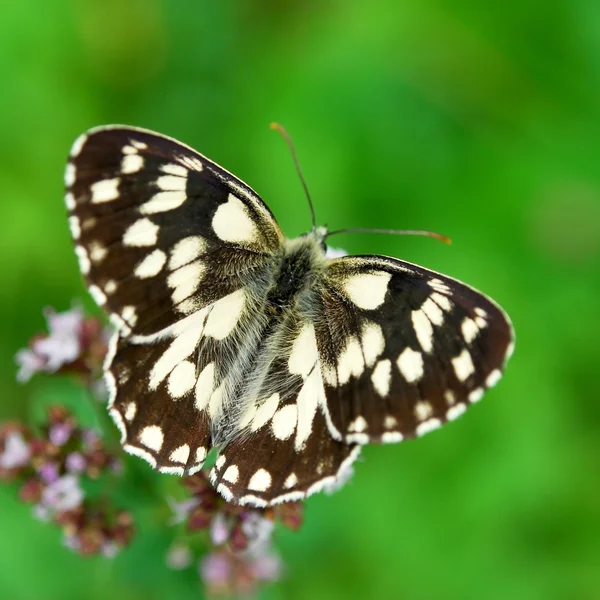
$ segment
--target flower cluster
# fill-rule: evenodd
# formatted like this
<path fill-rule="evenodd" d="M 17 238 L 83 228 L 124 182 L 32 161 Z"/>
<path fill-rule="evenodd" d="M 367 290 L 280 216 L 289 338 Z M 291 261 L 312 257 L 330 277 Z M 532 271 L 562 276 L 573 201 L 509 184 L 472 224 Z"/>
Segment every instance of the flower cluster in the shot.
<path fill-rule="evenodd" d="M 112 505 L 108 486 L 97 486 L 107 491 L 94 497 L 88 489 L 90 480 L 119 477 L 122 470 L 117 455 L 109 450 L 96 431 L 79 426 L 73 415 L 64 408 L 55 406 L 49 409 L 46 424 L 35 430 L 20 422 L 0 424 L 0 480 L 20 483 L 20 500 L 32 504 L 34 515 L 41 520 L 53 522 L 62 528 L 64 545 L 83 556 L 100 555 L 111 557 L 130 543 L 134 532 L 132 515 Z M 290 503 L 270 509 L 256 509 L 229 504 L 215 491 L 204 472 L 182 479 L 186 500 L 170 503 L 174 516 L 170 523 L 179 525 L 184 536 L 173 544 L 167 554 L 167 565 L 174 569 L 185 569 L 194 563 L 194 548 L 202 552 L 196 560 L 200 577 L 211 595 L 243 596 L 252 594 L 260 584 L 278 580 L 282 573 L 282 561 L 272 545 L 272 535 L 277 522 L 291 530 L 297 530 L 302 524 L 302 504 Z M 27 348 L 19 351 L 16 357 L 19 368 L 17 379 L 25 383 L 36 373 L 65 373 L 76 375 L 83 385 L 100 397 L 98 385 L 107 348 L 108 333 L 99 319 L 86 317 L 79 307 L 62 313 L 45 310 L 49 333 L 33 337 Z"/>
<path fill-rule="evenodd" d="M 276 521 L 292 530 L 298 530 L 302 523 L 302 503 L 289 503 L 265 510 L 238 506 L 227 503 L 212 487 L 205 473 L 201 472 L 182 481 L 189 494 L 189 498 L 181 502 L 171 502 L 175 522 L 184 522 L 188 532 L 208 531 L 212 550 L 199 561 L 200 576 L 211 595 L 248 595 L 255 591 L 259 584 L 277 580 L 281 576 L 282 564 L 272 545 L 272 535 Z M 191 548 L 178 542 L 172 547 L 167 556 L 167 564 L 173 568 L 180 569 L 189 566 L 193 560 Z"/>
<path fill-rule="evenodd" d="M 35 516 L 41 520 L 54 522 L 62 528 L 65 545 L 83 555 L 101 555 L 112 556 L 129 544 L 133 534 L 133 522 L 130 514 L 113 507 L 108 497 L 91 498 L 87 497 L 82 484 L 86 481 L 104 477 L 116 476 L 121 471 L 118 458 L 106 449 L 99 436 L 94 430 L 78 426 L 74 417 L 63 407 L 55 406 L 48 409 L 47 422 L 37 435 L 26 425 L 15 422 L 3 424 L 0 428 L 0 480 L 18 482 L 20 486 L 19 495 L 21 500 L 32 505 Z"/>

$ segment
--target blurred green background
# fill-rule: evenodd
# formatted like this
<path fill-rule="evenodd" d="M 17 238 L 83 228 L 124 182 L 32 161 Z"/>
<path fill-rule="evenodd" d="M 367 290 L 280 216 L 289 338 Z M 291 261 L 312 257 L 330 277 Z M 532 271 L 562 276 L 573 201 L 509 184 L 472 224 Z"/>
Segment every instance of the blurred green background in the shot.
<path fill-rule="evenodd" d="M 71 245 L 62 198 L 64 161 L 74 137 L 93 125 L 117 122 L 151 128 L 183 140 L 237 174 L 261 194 L 290 236 L 310 228 L 309 213 L 287 148 L 268 127 L 269 121 L 283 122 L 294 138 L 316 206 L 318 220 L 333 227 L 364 226 L 432 229 L 454 238 L 450 248 L 428 239 L 341 235 L 334 243 L 352 252 L 375 252 L 398 256 L 465 280 L 495 298 L 511 315 L 517 334 L 516 351 L 503 381 L 478 406 L 453 425 L 411 444 L 368 448 L 352 482 L 338 495 L 313 497 L 307 502 L 306 522 L 299 534 L 281 533 L 276 541 L 288 566 L 285 580 L 261 593 L 264 598 L 349 598 L 547 600 L 600 598 L 600 106 L 600 3 L 594 0 L 475 2 L 318 0 L 221 2 L 148 0 L 33 0 L 1 3 L 0 12 L 0 188 L 2 193 L 0 378 L 2 419 L 28 414 L 32 397 L 77 398 L 76 389 L 38 377 L 25 387 L 15 383 L 14 353 L 43 327 L 42 306 L 65 310 L 76 298 L 87 298 Z M 113 561 L 83 560 L 62 547 L 58 530 L 33 520 L 10 486 L 0 486 L 0 599 L 194 599 L 202 596 L 195 572 L 171 572 L 163 563 L 169 536 L 146 509 L 133 547 Z"/>

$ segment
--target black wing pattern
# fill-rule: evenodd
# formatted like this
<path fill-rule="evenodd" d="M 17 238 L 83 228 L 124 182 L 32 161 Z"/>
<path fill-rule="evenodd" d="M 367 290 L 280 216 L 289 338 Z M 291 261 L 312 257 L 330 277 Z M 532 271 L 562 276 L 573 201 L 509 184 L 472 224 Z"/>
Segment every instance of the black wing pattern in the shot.
<path fill-rule="evenodd" d="M 329 265 L 322 294 L 324 320 L 318 324 L 317 337 L 324 378 L 331 434 L 349 443 L 394 442 L 424 434 L 459 416 L 500 379 L 505 363 L 513 350 L 513 330 L 507 315 L 489 298 L 458 281 L 407 262 L 380 256 L 354 256 L 336 259 Z"/>
<path fill-rule="evenodd" d="M 180 473 L 198 471 L 211 445 L 209 401 L 236 350 L 237 336 L 252 312 L 252 299 L 243 293 L 247 282 L 259 279 L 284 236 L 267 207 L 248 186 L 194 150 L 172 139 L 141 129 L 113 126 L 94 129 L 75 140 L 65 172 L 66 198 L 70 225 L 82 273 L 95 300 L 106 311 L 117 328 L 105 367 L 110 394 L 109 410 L 120 429 L 125 450 L 141 456 L 161 471 Z"/>

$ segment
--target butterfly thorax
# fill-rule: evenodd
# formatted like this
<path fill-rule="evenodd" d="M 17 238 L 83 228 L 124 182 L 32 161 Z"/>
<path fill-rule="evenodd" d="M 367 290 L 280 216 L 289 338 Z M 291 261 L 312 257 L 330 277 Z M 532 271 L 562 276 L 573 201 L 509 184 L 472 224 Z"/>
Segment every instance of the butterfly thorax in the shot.
<path fill-rule="evenodd" d="M 308 235 L 285 241 L 282 245 L 273 266 L 272 283 L 267 295 L 267 302 L 269 314 L 278 316 L 289 309 L 304 311 L 310 309 L 310 300 L 316 284 L 322 276 L 327 262 L 319 240 L 314 234 Z"/>

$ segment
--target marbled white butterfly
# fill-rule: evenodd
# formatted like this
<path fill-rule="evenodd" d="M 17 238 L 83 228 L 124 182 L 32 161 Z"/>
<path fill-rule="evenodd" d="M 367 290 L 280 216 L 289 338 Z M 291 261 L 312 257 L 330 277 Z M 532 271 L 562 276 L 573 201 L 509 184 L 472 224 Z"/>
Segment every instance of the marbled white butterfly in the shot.
<path fill-rule="evenodd" d="M 110 412 L 121 433 L 124 450 L 139 456 L 163 473 L 191 474 L 200 470 L 211 447 L 219 451 L 210 479 L 226 500 L 260 507 L 303 498 L 320 490 L 336 487 L 348 473 L 363 444 L 395 442 L 422 435 L 459 416 L 497 382 L 513 346 L 510 320 L 494 302 L 461 282 L 406 262 L 374 254 L 329 259 L 325 253 L 326 229 L 318 228 L 296 239 L 286 239 L 268 207 L 249 186 L 186 145 L 150 131 L 120 126 L 94 128 L 75 140 L 66 169 L 66 204 L 80 267 L 94 299 L 107 312 L 116 328 L 105 365 Z"/>

